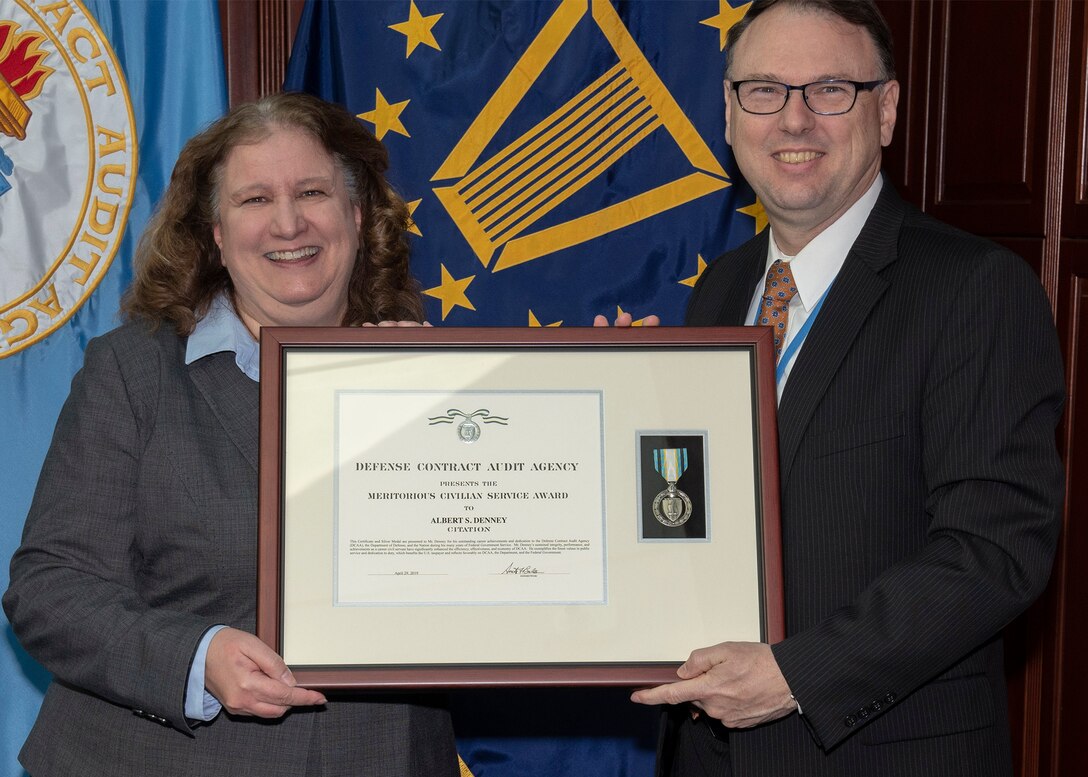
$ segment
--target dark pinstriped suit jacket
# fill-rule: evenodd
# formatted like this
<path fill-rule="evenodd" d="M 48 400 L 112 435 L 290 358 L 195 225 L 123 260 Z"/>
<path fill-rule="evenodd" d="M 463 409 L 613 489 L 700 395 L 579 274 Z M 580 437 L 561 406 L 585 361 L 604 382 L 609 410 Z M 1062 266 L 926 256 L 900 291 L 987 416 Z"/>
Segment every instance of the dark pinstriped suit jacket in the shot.
<path fill-rule="evenodd" d="M 20 546 L 11 563 L 11 585 L 3 600 L 12 626 L 29 653 L 56 675 L 19 759 L 34 777 L 105 775 L 128 777 L 163 775 L 282 777 L 301 775 L 407 777 L 452 777 L 459 772 L 449 713 L 420 699 L 331 700 L 325 709 L 299 709 L 274 722 L 220 714 L 213 722 L 190 727 L 182 714 L 185 683 L 196 645 L 209 626 L 222 623 L 253 632 L 255 617 L 258 391 L 226 352 L 184 365 L 185 340 L 163 326 L 154 335 L 140 325 L 127 325 L 91 342 L 57 425 Z"/>
<path fill-rule="evenodd" d="M 876 205 L 850 252 L 794 365 L 779 406 L 779 433 L 787 639 L 772 650 L 804 713 L 756 729 L 729 733 L 736 777 L 802 777 L 806 775 L 980 775 L 1011 774 L 1000 630 L 1040 594 L 1048 579 L 1058 533 L 1063 476 L 1054 441 L 1064 388 L 1059 348 L 1045 295 L 1027 264 L 1007 250 L 939 223 L 907 205 L 886 182 Z M 693 294 L 686 319 L 690 325 L 741 325 L 765 269 L 767 231 L 708 266 Z"/>

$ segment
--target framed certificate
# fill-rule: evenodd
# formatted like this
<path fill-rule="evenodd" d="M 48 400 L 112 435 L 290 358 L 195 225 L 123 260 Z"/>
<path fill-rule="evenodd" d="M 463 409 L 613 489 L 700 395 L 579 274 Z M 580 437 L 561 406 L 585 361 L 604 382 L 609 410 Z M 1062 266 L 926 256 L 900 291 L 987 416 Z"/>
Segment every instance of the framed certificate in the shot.
<path fill-rule="evenodd" d="M 261 383 L 258 635 L 282 655 L 301 684 L 319 688 L 448 687 L 520 685 L 641 685 L 669 681 L 691 650 L 726 640 L 777 641 L 784 637 L 772 337 L 766 328 L 539 329 L 451 328 L 265 328 L 261 332 Z"/>

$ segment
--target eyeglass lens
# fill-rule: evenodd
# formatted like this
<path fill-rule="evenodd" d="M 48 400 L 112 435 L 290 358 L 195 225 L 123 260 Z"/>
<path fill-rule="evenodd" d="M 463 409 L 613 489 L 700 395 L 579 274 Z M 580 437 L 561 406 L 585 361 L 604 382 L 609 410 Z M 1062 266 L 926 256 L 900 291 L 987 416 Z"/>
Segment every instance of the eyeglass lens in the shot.
<path fill-rule="evenodd" d="M 834 114 L 848 112 L 853 105 L 856 97 L 856 87 L 850 82 L 833 81 L 812 83 L 803 86 L 804 98 L 810 110 L 822 114 Z M 785 84 L 765 81 L 745 81 L 738 86 L 738 94 L 741 105 L 745 110 L 753 113 L 768 114 L 777 112 L 785 106 L 790 91 Z"/>

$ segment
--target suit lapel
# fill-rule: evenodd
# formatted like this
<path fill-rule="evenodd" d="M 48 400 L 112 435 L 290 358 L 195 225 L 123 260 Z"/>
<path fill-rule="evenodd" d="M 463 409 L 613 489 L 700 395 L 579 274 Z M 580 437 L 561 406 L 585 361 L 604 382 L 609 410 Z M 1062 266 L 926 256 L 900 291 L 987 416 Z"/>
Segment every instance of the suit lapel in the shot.
<path fill-rule="evenodd" d="M 765 230 L 760 234 L 739 248 L 735 261 L 737 265 L 737 282 L 728 284 L 722 294 L 720 311 L 715 320 L 718 325 L 729 326 L 736 326 L 752 324 L 746 317 L 757 285 L 763 278 L 768 248 L 769 230 Z"/>
<path fill-rule="evenodd" d="M 887 289 L 888 283 L 879 273 L 897 257 L 897 243 L 905 205 L 886 180 L 879 198 L 833 284 L 792 369 L 778 409 L 780 476 L 782 487 L 786 484 L 800 443 L 816 409 L 874 306 Z"/>
<path fill-rule="evenodd" d="M 254 383 L 237 368 L 232 352 L 211 354 L 194 362 L 188 369 L 191 379 L 231 439 L 256 472 L 258 465 L 259 393 Z"/>

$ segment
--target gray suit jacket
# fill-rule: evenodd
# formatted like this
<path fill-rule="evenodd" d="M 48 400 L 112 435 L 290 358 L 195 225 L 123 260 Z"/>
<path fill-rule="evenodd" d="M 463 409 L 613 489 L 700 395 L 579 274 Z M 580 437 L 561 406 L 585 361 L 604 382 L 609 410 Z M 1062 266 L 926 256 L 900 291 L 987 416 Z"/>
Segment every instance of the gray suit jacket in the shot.
<path fill-rule="evenodd" d="M 185 684 L 195 649 L 206 630 L 218 622 L 253 632 L 255 618 L 258 389 L 234 364 L 233 354 L 221 353 L 184 365 L 185 340 L 164 327 L 153 333 L 132 323 L 92 341 L 60 417 L 19 548 L 11 562 L 11 584 L 2 602 L 15 632 L 28 652 L 54 674 L 36 723 L 22 751 L 21 762 L 34 777 L 57 775 L 304 775 L 457 775 L 457 759 L 448 712 L 427 700 L 331 697 L 326 708 L 296 710 L 273 722 L 222 713 L 209 724 L 191 724 L 183 715 Z"/>
<path fill-rule="evenodd" d="M 744 777 L 826 775 L 998 775 L 1011 773 L 1000 631 L 1040 593 L 1048 580 L 1059 526 L 1064 477 L 1054 442 L 1064 385 L 1059 349 L 1045 295 L 1027 264 L 1004 248 L 936 222 L 907 205 L 888 183 L 850 252 L 797 358 L 782 397 L 778 417 L 787 638 L 772 650 L 805 714 L 729 735 L 734 772 Z M 766 264 L 767 231 L 707 267 L 690 300 L 688 324 L 741 325 Z"/>

